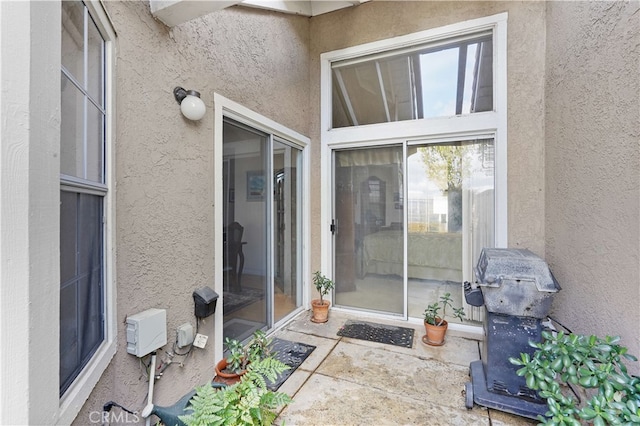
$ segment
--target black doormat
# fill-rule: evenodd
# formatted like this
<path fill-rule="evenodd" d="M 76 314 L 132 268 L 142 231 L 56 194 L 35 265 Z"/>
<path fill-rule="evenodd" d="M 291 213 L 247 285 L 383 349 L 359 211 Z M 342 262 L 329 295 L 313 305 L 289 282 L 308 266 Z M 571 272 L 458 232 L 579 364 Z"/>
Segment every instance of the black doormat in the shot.
<path fill-rule="evenodd" d="M 263 298 L 264 293 L 262 289 L 254 289 L 245 287 L 238 293 L 223 291 L 223 313 L 226 315 L 243 308 Z"/>
<path fill-rule="evenodd" d="M 337 335 L 352 338 L 374 342 L 381 343 L 410 348 L 413 346 L 414 328 L 408 328 L 374 323 L 363 321 L 347 320 L 344 326 L 340 328 Z"/>
<path fill-rule="evenodd" d="M 274 354 L 274 358 L 279 360 L 291 368 L 280 374 L 274 383 L 267 379 L 267 386 L 271 391 L 276 391 L 282 384 L 304 361 L 316 347 L 315 346 L 297 342 L 290 341 L 278 338 L 274 338 L 270 347 Z"/>

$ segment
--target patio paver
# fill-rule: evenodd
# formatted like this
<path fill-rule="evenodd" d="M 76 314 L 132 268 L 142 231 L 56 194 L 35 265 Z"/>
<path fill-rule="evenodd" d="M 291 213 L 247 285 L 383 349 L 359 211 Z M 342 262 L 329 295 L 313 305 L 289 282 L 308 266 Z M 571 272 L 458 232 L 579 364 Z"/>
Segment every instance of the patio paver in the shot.
<path fill-rule="evenodd" d="M 346 320 L 355 316 L 339 312 L 331 312 L 329 322 L 322 324 L 311 323 L 309 313 L 303 313 L 273 335 L 280 338 L 315 345 L 316 349 L 279 389 L 293 397 L 293 402 L 281 412 L 278 423 L 289 425 L 362 425 L 366 424 L 387 425 L 535 425 L 534 421 L 476 405 L 472 410 L 465 409 L 464 383 L 468 381 L 469 362 L 479 359 L 479 341 L 457 336 L 455 332 L 448 334 L 447 343 L 441 347 L 431 347 L 420 342 L 425 330 L 421 324 L 409 324 L 403 321 L 366 319 L 370 321 L 412 327 L 416 330 L 413 347 L 408 348 L 337 336 L 337 332 Z"/>

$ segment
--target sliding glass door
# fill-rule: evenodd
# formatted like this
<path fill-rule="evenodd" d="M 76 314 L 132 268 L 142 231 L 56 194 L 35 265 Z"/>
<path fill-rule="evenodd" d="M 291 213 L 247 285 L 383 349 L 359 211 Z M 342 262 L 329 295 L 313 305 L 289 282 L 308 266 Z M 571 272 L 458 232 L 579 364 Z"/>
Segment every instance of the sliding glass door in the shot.
<path fill-rule="evenodd" d="M 300 287 L 300 241 L 299 236 L 301 224 L 299 214 L 301 159 L 301 149 L 283 140 L 276 139 L 273 135 L 226 118 L 223 127 L 223 300 L 224 336 L 242 341 L 250 337 L 255 330 L 272 328 L 276 322 L 281 320 L 301 306 Z"/>
<path fill-rule="evenodd" d="M 473 280 L 473 266 L 482 248 L 494 246 L 494 149 L 493 138 L 441 142 L 419 141 L 366 148 L 335 150 L 333 156 L 333 195 L 334 211 L 333 226 L 335 290 L 334 301 L 337 306 L 418 318 L 422 316 L 425 308 L 447 292 L 451 294 L 457 306 L 465 305 L 462 290 L 464 280 Z M 470 319 L 479 321 L 481 314 L 469 306 L 464 306 Z"/>
<path fill-rule="evenodd" d="M 335 289 L 334 305 L 398 315 L 403 315 L 405 310 L 403 231 L 404 216 L 402 207 L 403 177 L 402 144 L 375 148 L 338 150 L 334 152 L 334 228 Z M 390 261 L 382 264 L 379 259 L 386 259 Z"/>
<path fill-rule="evenodd" d="M 273 259 L 274 271 L 273 301 L 274 307 L 274 321 L 278 322 L 302 305 L 301 282 L 300 277 L 302 216 L 300 207 L 301 191 L 302 154 L 300 149 L 289 144 L 285 141 L 274 138 L 272 159 L 273 171 L 274 196 L 272 206 L 274 255 Z"/>
<path fill-rule="evenodd" d="M 267 175 L 269 163 L 269 135 L 232 121 L 225 121 L 223 133 L 224 170 L 223 185 L 225 192 L 223 212 L 223 290 L 224 336 L 242 341 L 249 337 L 255 330 L 268 328 L 270 312 L 269 293 L 269 262 L 270 252 L 268 242 L 269 221 L 268 198 L 268 180 Z"/>
<path fill-rule="evenodd" d="M 454 301 L 454 306 L 464 306 L 469 319 L 479 321 L 481 313 L 475 312 L 473 307 L 465 304 L 462 288 L 463 281 L 474 281 L 473 268 L 482 248 L 494 246 L 494 170 L 493 139 L 475 139 L 435 143 L 417 142 L 407 146 L 407 232 L 406 236 L 407 252 L 408 317 L 420 317 L 427 305 L 436 301 L 445 293 L 450 293 Z"/>

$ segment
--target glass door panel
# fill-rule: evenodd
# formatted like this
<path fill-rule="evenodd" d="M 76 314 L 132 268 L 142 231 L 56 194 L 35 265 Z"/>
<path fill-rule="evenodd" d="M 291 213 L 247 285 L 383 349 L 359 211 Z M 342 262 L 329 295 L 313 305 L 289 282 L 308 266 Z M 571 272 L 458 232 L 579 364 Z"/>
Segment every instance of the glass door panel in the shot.
<path fill-rule="evenodd" d="M 405 293 L 404 289 L 403 196 L 403 147 L 398 145 L 375 148 L 340 150 L 334 152 L 334 236 L 334 280 L 336 284 L 334 295 L 334 304 L 339 306 L 398 315 L 404 315 Z"/>
<path fill-rule="evenodd" d="M 407 148 L 407 232 L 408 316 L 421 317 L 427 305 L 436 301 L 443 293 L 450 292 L 456 307 L 465 305 L 462 289 L 463 280 L 473 281 L 473 267 L 483 247 L 492 247 L 494 243 L 494 149 L 493 139 L 478 139 L 476 140 L 412 145 Z M 465 310 L 470 320 L 481 321 L 481 311 L 466 305 Z"/>
<path fill-rule="evenodd" d="M 223 185 L 224 195 L 223 218 L 224 222 L 223 247 L 223 310 L 224 326 L 223 337 L 245 340 L 256 330 L 269 327 L 270 310 L 269 297 L 270 285 L 268 232 L 270 224 L 269 205 L 270 184 L 267 174 L 269 170 L 269 135 L 232 121 L 225 118 L 223 129 Z"/>
<path fill-rule="evenodd" d="M 301 181 L 300 176 L 302 155 L 300 149 L 290 146 L 283 142 L 274 139 L 273 148 L 274 198 L 273 202 L 274 248 L 274 283 L 273 290 L 274 312 L 274 321 L 278 322 L 301 306 L 301 295 L 299 289 L 299 274 L 301 270 L 299 266 L 302 240 L 300 232 L 300 209 L 298 203 L 301 198 L 300 193 Z"/>

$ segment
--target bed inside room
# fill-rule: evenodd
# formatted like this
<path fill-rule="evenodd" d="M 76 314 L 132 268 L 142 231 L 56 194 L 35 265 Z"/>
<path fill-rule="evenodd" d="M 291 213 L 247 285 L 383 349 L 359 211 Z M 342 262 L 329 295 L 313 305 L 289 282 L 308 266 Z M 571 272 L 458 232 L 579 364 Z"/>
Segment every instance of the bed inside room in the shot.
<path fill-rule="evenodd" d="M 415 232 L 408 232 L 407 237 L 407 277 L 421 279 L 428 278 L 432 280 L 462 282 L 462 237 L 461 233 Z M 364 236 L 359 254 L 361 263 L 359 268 L 361 277 L 371 274 L 403 276 L 404 260 L 403 242 L 404 238 L 403 229 L 383 230 Z"/>

